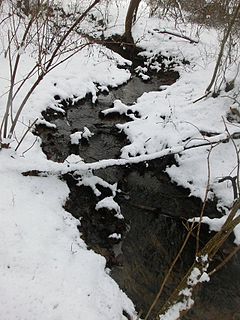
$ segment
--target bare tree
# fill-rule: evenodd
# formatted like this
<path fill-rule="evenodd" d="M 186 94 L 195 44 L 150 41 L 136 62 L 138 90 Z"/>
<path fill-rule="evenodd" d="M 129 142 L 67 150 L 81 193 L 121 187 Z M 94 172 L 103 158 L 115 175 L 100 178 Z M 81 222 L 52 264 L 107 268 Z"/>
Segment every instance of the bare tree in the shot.
<path fill-rule="evenodd" d="M 70 26 L 61 30 L 56 29 L 56 34 L 53 34 L 49 40 L 48 35 L 48 29 L 52 29 L 52 23 L 50 26 L 49 11 L 44 0 L 39 0 L 36 4 L 28 13 L 28 19 L 16 14 L 16 8 L 13 3 L 10 3 L 9 24 L 12 26 L 8 33 L 8 46 L 6 50 L 6 55 L 9 61 L 10 83 L 4 116 L 0 128 L 0 148 L 8 148 L 20 116 L 24 107 L 32 94 L 46 75 L 59 65 L 70 58 L 90 43 L 89 42 L 75 43 L 70 37 L 92 8 L 96 6 L 101 0 L 96 0 L 91 3 L 83 13 L 78 15 Z M 28 47 L 35 43 L 37 60 L 34 66 L 22 80 L 16 80 L 21 60 L 22 51 Z M 32 76 L 36 77 L 32 85 L 26 93 L 18 106 L 15 114 L 13 114 L 13 104 L 16 97 L 27 81 Z M 24 25 L 24 32 L 19 32 L 20 26 Z"/>
<path fill-rule="evenodd" d="M 225 47 L 228 40 L 230 36 L 231 32 L 239 14 L 240 10 L 240 2 L 239 2 L 233 13 L 232 17 L 228 26 L 224 34 L 224 36 L 220 46 L 220 50 L 218 56 L 213 74 L 210 82 L 206 90 L 206 93 L 209 93 L 216 79 L 219 68 L 223 57 Z"/>
<path fill-rule="evenodd" d="M 132 34 L 132 26 L 136 19 L 137 13 L 139 6 L 141 0 L 131 0 L 129 5 L 125 21 L 125 25 L 124 40 L 128 43 L 133 44 L 134 42 L 134 40 Z"/>

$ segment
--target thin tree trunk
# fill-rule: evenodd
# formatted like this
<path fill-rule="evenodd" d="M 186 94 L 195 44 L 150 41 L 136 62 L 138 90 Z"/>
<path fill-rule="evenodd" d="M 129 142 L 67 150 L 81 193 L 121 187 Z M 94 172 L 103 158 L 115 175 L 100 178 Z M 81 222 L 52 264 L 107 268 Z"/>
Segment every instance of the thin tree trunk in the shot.
<path fill-rule="evenodd" d="M 206 93 L 209 93 L 215 81 L 219 67 L 221 63 L 222 58 L 224 51 L 224 49 L 230 34 L 233 26 L 236 21 L 237 18 L 240 11 L 240 1 L 234 12 L 227 29 L 222 41 L 218 57 L 213 74 L 212 78 L 206 90 Z"/>
<path fill-rule="evenodd" d="M 129 5 L 127 15 L 125 21 L 125 29 L 124 38 L 127 43 L 133 44 L 134 42 L 134 40 L 132 34 L 132 28 L 133 24 L 136 19 L 137 13 L 138 8 L 141 0 L 131 0 Z"/>

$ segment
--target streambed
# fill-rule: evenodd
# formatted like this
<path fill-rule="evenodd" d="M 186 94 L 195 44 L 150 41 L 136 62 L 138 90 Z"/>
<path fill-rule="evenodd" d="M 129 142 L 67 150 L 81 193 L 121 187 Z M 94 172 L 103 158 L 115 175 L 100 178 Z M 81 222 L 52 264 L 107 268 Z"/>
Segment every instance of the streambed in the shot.
<path fill-rule="evenodd" d="M 164 170 L 166 166 L 174 163 L 174 158 L 170 156 L 163 159 L 151 161 L 147 164 L 141 164 L 123 167 L 113 167 L 96 171 L 95 174 L 110 183 L 118 182 L 118 187 L 122 192 L 117 193 L 116 200 L 120 206 L 124 219 L 118 219 L 111 211 L 103 209 L 96 212 L 95 207 L 98 201 L 112 194 L 107 187 L 98 186 L 102 196 L 97 197 L 92 191 L 90 187 L 82 186 L 76 186 L 76 182 L 71 175 L 64 176 L 70 189 L 69 198 L 66 202 L 65 207 L 75 217 L 80 219 L 81 223 L 79 227 L 82 237 L 90 248 L 106 257 L 107 265 L 111 270 L 111 275 L 134 302 L 138 311 L 142 311 L 144 316 L 154 299 L 165 275 L 186 236 L 186 219 L 200 214 L 202 204 L 200 200 L 189 196 L 189 192 L 171 182 Z M 37 130 L 42 139 L 42 147 L 48 158 L 54 161 L 63 162 L 71 153 L 79 155 L 87 162 L 94 162 L 101 159 L 118 158 L 121 148 L 128 143 L 126 137 L 117 130 L 115 124 L 129 121 L 126 116 L 114 115 L 102 118 L 101 111 L 110 107 L 115 99 L 119 99 L 126 104 L 132 105 L 143 92 L 159 90 L 160 85 L 171 85 L 177 78 L 178 74 L 169 72 L 160 76 L 153 77 L 150 81 L 146 82 L 135 76 L 125 85 L 104 94 L 99 94 L 97 104 L 92 104 L 90 96 L 74 105 L 65 102 L 67 114 L 63 115 L 47 110 L 44 114 L 45 119 L 57 125 L 56 131 L 40 125 Z M 232 259 L 230 263 L 212 278 L 211 282 L 203 286 L 197 298 L 194 308 L 183 319 L 206 320 L 235 320 L 240 319 L 240 276 L 233 278 L 240 272 L 240 255 Z M 196 240 L 193 235 L 175 268 L 165 289 L 157 308 L 161 305 L 184 274 L 193 261 Z M 89 141 L 83 141 L 78 145 L 72 145 L 69 138 L 72 133 L 83 129 L 85 126 L 94 134 Z M 211 217 L 218 216 L 214 203 L 207 203 L 206 214 Z M 201 238 L 204 243 L 209 237 L 208 228 L 204 226 Z M 219 263 L 230 248 L 230 245 L 217 256 Z M 109 234 L 121 234 L 121 239 L 109 238 Z"/>

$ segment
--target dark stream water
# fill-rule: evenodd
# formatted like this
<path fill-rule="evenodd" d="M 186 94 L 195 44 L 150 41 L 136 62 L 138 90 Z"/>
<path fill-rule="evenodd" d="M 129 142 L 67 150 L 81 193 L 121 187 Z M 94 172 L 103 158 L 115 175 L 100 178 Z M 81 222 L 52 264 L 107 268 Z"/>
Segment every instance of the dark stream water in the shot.
<path fill-rule="evenodd" d="M 106 257 L 107 266 L 111 268 L 111 275 L 134 302 L 138 311 L 142 310 L 144 315 L 150 306 L 158 291 L 165 274 L 178 251 L 187 233 L 185 223 L 187 218 L 199 215 L 201 208 L 201 200 L 189 196 L 189 191 L 175 185 L 163 171 L 166 166 L 174 162 L 172 156 L 159 160 L 150 161 L 147 166 L 143 164 L 124 167 L 116 167 L 99 170 L 94 174 L 111 183 L 117 182 L 122 192 L 117 194 L 116 200 L 120 206 L 124 219 L 118 219 L 107 209 L 95 210 L 96 203 L 104 197 L 111 195 L 111 190 L 98 186 L 103 194 L 98 198 L 89 187 L 77 187 L 75 182 L 71 175 L 64 176 L 71 191 L 64 207 L 77 218 L 81 218 L 79 229 L 88 246 Z M 172 84 L 178 77 L 177 73 L 166 73 L 147 82 L 142 82 L 138 77 L 133 77 L 131 81 L 115 90 L 111 90 L 108 95 L 100 94 L 98 98 L 98 103 L 93 105 L 89 97 L 75 105 L 69 104 L 66 110 L 66 115 L 55 114 L 50 110 L 44 113 L 45 118 L 57 125 L 57 131 L 39 126 L 37 130 L 42 139 L 42 148 L 49 158 L 55 161 L 63 161 L 70 153 L 79 154 L 87 163 L 103 159 L 118 157 L 121 149 L 127 142 L 127 138 L 117 131 L 115 124 L 127 121 L 126 117 L 115 115 L 104 118 L 100 116 L 100 111 L 110 107 L 115 99 L 120 99 L 125 103 L 131 105 L 143 92 L 158 90 L 161 84 Z M 183 319 L 200 320 L 240 320 L 240 256 L 238 255 L 212 278 L 211 282 L 203 286 L 195 299 L 196 303 L 191 311 Z M 190 240 L 175 268 L 164 291 L 157 308 L 162 304 L 192 263 L 194 258 L 195 240 L 194 235 Z M 71 145 L 69 136 L 72 132 L 82 130 L 86 125 L 94 135 L 89 142 L 84 141 L 79 145 Z M 214 203 L 208 203 L 205 214 L 211 217 L 218 216 Z M 217 257 L 218 262 L 222 261 L 225 254 L 233 247 L 229 244 Z M 204 243 L 210 236 L 207 227 L 203 227 L 201 238 Z M 114 232 L 122 235 L 123 241 L 107 237 Z"/>

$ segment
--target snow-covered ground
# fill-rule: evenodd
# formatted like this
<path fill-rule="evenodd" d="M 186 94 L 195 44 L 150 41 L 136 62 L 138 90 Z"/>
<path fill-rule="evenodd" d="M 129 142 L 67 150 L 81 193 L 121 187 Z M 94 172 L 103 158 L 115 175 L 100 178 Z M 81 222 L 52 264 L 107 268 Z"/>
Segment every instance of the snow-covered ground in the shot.
<path fill-rule="evenodd" d="M 80 159 L 71 163 L 57 164 L 47 160 L 40 147 L 41 140 L 29 132 L 17 151 L 14 151 L 28 124 L 41 117 L 41 111 L 48 107 L 57 108 L 55 97 L 81 99 L 88 93 L 92 94 L 94 102 L 97 98 L 97 84 L 103 87 L 115 87 L 129 80 L 130 71 L 117 68 L 117 64 L 130 64 L 126 60 L 100 45 L 93 45 L 84 49 L 47 75 L 32 95 L 22 113 L 9 149 L 0 149 L 0 170 L 1 174 L 0 197 L 1 244 L 0 251 L 0 312 L 2 320 L 81 319 L 115 320 L 126 319 L 122 314 L 123 309 L 133 316 L 135 307 L 108 274 L 104 258 L 87 249 L 80 237 L 77 228 L 78 221 L 62 208 L 69 191 L 66 185 L 55 176 L 41 177 L 23 177 L 20 172 L 31 170 L 39 170 L 55 172 L 63 172 L 71 168 L 79 171 L 89 180 L 89 169 L 142 161 L 172 153 L 183 151 L 175 156 L 179 166 L 170 166 L 167 171 L 173 181 L 191 190 L 191 194 L 204 199 L 208 178 L 210 174 L 210 188 L 209 197 L 216 196 L 219 200 L 219 208 L 223 208 L 226 212 L 233 202 L 232 187 L 228 180 L 219 184 L 219 178 L 237 175 L 237 155 L 232 141 L 220 143 L 211 150 L 209 173 L 207 159 L 211 145 L 184 150 L 193 145 L 219 141 L 227 137 L 226 127 L 231 134 L 239 132 L 238 122 L 228 123 L 226 116 L 233 104 L 232 98 L 237 93 L 240 83 L 239 75 L 235 80 L 235 88 L 227 94 L 223 89 L 217 98 L 209 97 L 193 104 L 194 101 L 203 95 L 212 75 L 218 49 L 217 33 L 213 30 L 202 31 L 199 44 L 193 44 L 183 39 L 157 33 L 154 29 L 176 30 L 172 21 L 160 21 L 157 17 L 149 19 L 142 5 L 134 31 L 134 37 L 145 50 L 144 55 L 150 58 L 160 52 L 167 56 L 174 56 L 176 61 L 188 60 L 191 65 L 180 64 L 176 68 L 180 74 L 180 78 L 173 86 L 159 88 L 162 91 L 146 93 L 132 106 L 126 106 L 120 101 L 116 101 L 113 109 L 107 111 L 117 110 L 125 114 L 128 108 L 139 112 L 140 118 L 133 117 L 133 121 L 117 126 L 127 134 L 130 144 L 123 148 L 121 159 L 108 159 L 89 165 Z M 107 16 L 109 27 L 104 34 L 122 33 L 127 1 L 123 0 L 108 5 L 109 12 Z M 0 61 L 1 65 L 0 82 L 0 117 L 3 117 L 9 83 L 9 64 L 3 50 L 7 40 L 6 35 L 2 34 Z M 18 79 L 28 72 L 35 59 L 29 56 L 29 52 L 23 52 L 21 56 Z M 32 82 L 32 78 L 26 83 L 15 104 L 16 108 Z M 112 197 L 105 202 L 115 206 L 117 214 L 121 215 L 120 209 Z M 98 17 L 102 17 L 106 4 L 93 12 Z M 186 33 L 194 37 L 194 27 L 185 25 Z M 236 243 L 240 244 L 240 230 L 236 228 Z M 85 29 L 92 26 L 87 19 L 83 25 Z M 64 0 L 65 9 L 70 1 Z M 99 202 L 98 209 L 104 204 Z M 214 223 L 219 229 L 219 222 Z M 151 67 L 159 68 L 156 64 Z M 231 74 L 227 75 L 231 81 Z"/>

